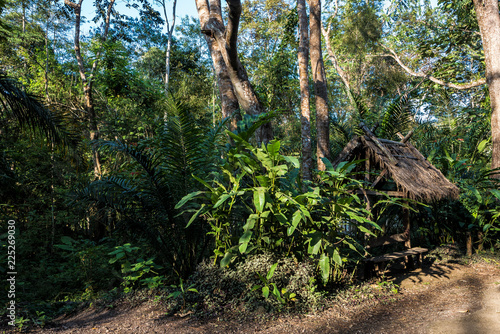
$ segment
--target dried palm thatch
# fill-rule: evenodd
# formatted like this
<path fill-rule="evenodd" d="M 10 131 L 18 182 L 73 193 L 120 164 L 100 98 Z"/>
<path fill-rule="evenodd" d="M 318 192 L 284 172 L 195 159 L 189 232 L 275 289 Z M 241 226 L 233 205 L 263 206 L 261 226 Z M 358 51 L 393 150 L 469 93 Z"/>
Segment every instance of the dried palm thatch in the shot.
<path fill-rule="evenodd" d="M 453 184 L 435 167 L 412 145 L 408 142 L 411 132 L 399 142 L 383 139 L 376 138 L 374 134 L 365 126 L 361 124 L 364 134 L 353 138 L 333 162 L 334 167 L 343 161 L 351 161 L 357 159 L 367 159 L 365 166 L 369 166 L 367 172 L 376 170 L 380 170 L 380 174 L 375 180 L 371 180 L 371 188 L 377 188 L 383 178 L 387 179 L 392 178 L 397 188 L 398 192 L 402 197 L 429 202 L 436 201 L 447 198 L 457 199 L 459 195 L 459 188 Z"/>

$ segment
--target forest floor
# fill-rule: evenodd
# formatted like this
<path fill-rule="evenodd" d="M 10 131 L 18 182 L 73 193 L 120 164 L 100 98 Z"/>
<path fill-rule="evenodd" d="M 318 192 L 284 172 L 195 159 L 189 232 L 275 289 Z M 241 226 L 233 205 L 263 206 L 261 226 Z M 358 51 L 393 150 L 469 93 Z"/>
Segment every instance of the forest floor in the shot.
<path fill-rule="evenodd" d="M 384 275 L 384 281 L 374 281 L 365 284 L 372 289 L 382 288 L 386 281 L 392 286 L 398 288 L 390 298 L 370 298 L 356 301 L 357 297 L 355 293 L 338 295 L 335 302 L 326 310 L 312 314 L 302 315 L 268 315 L 263 310 L 243 315 L 236 310 L 229 310 L 223 317 L 201 320 L 186 314 L 167 316 L 160 305 L 148 302 L 133 306 L 126 303 L 120 304 L 110 309 L 87 309 L 70 316 L 56 319 L 43 329 L 30 329 L 29 333 L 57 334 L 110 333 L 258 333 L 382 333 L 487 334 L 500 333 L 500 266 L 497 261 L 491 260 L 467 264 L 449 263 L 429 264 L 420 269 Z"/>

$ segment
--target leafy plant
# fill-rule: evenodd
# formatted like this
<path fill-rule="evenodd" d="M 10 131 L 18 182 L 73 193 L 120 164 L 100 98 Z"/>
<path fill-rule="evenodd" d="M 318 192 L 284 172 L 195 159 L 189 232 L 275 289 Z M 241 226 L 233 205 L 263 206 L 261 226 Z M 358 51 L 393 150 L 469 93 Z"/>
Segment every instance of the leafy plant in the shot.
<path fill-rule="evenodd" d="M 41 328 L 43 328 L 48 320 L 50 319 L 45 313 L 44 311 L 36 311 L 36 317 L 31 320 L 33 320 L 33 324 L 38 326 Z"/>
<path fill-rule="evenodd" d="M 182 309 L 184 309 L 186 304 L 186 294 L 189 292 L 198 293 L 198 292 L 194 287 L 194 285 L 190 285 L 189 287 L 185 288 L 184 285 L 182 278 L 179 278 L 179 283 L 178 285 L 172 284 L 171 287 L 178 290 L 175 291 L 171 293 L 167 296 L 167 300 L 169 298 L 177 298 L 181 296 L 183 302 Z"/>
<path fill-rule="evenodd" d="M 15 322 L 15 324 L 19 331 L 22 331 L 25 326 L 26 326 L 29 321 L 30 323 L 30 319 L 26 318 L 25 319 L 22 315 L 21 317 L 16 317 Z"/>
<path fill-rule="evenodd" d="M 270 269 L 265 276 L 258 273 L 257 274 L 263 285 L 256 285 L 252 287 L 251 291 L 262 290 L 262 296 L 267 299 L 269 296 L 270 292 L 280 303 L 285 304 L 289 301 L 295 301 L 296 294 L 288 291 L 284 288 L 280 290 L 277 286 L 276 283 L 270 282 L 278 265 L 276 262 Z"/>
<path fill-rule="evenodd" d="M 341 255 L 343 245 L 358 253 L 362 248 L 354 239 L 341 230 L 341 224 L 349 224 L 365 233 L 372 233 L 365 225 L 380 228 L 367 218 L 369 214 L 362 206 L 361 200 L 350 190 L 360 186 L 360 182 L 348 176 L 355 164 L 342 164 L 336 168 L 330 165 L 327 172 L 321 174 L 322 183 L 327 186 L 311 188 L 306 192 L 302 192 L 299 177 L 299 164 L 297 158 L 280 155 L 280 142 L 276 140 L 260 147 L 254 147 L 246 140 L 250 137 L 248 131 L 241 134 L 228 133 L 234 141 L 235 145 L 228 153 L 227 162 L 216 175 L 212 184 L 197 178 L 207 190 L 194 192 L 184 197 L 175 207 L 179 208 L 197 199 L 199 204 L 195 204 L 184 212 L 193 212 L 187 226 L 202 216 L 211 227 L 210 233 L 215 238 L 214 261 L 220 259 L 220 265 L 225 268 L 234 258 L 264 251 L 277 252 L 283 254 L 294 254 L 298 258 L 311 257 L 316 259 L 324 282 L 329 282 L 333 265 L 342 266 L 347 259 Z"/>
<path fill-rule="evenodd" d="M 96 205 L 109 213 L 94 219 L 103 221 L 108 216 L 119 215 L 121 222 L 121 232 L 133 236 L 145 237 L 153 247 L 157 256 L 164 266 L 171 267 L 171 272 L 177 272 L 184 276 L 188 275 L 203 258 L 207 242 L 206 229 L 196 224 L 186 229 L 184 219 L 174 208 L 174 204 L 183 196 L 195 188 L 191 174 L 204 178 L 220 156 L 218 150 L 224 121 L 207 131 L 199 126 L 187 107 L 169 98 L 167 106 L 169 116 L 166 126 L 161 128 L 157 137 L 140 141 L 136 143 L 129 143 L 118 141 L 100 141 L 95 143 L 101 152 L 111 156 L 121 169 L 128 169 L 127 174 L 119 170 L 74 191 L 74 201 L 91 208 Z"/>
<path fill-rule="evenodd" d="M 121 262 L 121 270 L 123 277 L 122 285 L 125 287 L 124 292 L 126 293 L 131 292 L 134 287 L 138 283 L 145 285 L 149 288 L 155 288 L 161 285 L 166 278 L 158 274 L 159 269 L 160 270 L 164 268 L 155 264 L 153 258 L 144 261 L 142 258 L 135 259 L 134 253 L 135 253 L 141 249 L 138 247 L 132 247 L 130 243 L 128 243 L 121 246 L 117 246 L 114 251 L 110 252 L 108 255 L 114 255 L 109 261 L 110 265 L 116 262 Z"/>

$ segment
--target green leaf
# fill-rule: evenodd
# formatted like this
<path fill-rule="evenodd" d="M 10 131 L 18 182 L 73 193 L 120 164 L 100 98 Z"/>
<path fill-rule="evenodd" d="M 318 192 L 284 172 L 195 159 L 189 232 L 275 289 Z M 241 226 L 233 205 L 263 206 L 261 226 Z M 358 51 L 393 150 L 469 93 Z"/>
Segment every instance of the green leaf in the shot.
<path fill-rule="evenodd" d="M 253 231 L 247 231 L 240 237 L 239 241 L 240 245 L 239 247 L 239 251 L 243 254 L 244 254 L 248 246 L 249 241 L 251 240 L 252 232 Z"/>
<path fill-rule="evenodd" d="M 268 286 L 264 286 L 262 289 L 262 295 L 267 299 L 269 296 L 269 288 Z"/>
<path fill-rule="evenodd" d="M 275 213 L 274 215 L 276 219 L 280 222 L 281 225 L 286 225 L 288 223 L 288 219 L 287 218 L 284 214 L 280 213 Z"/>
<path fill-rule="evenodd" d="M 319 265 L 321 272 L 322 278 L 324 282 L 328 282 L 330 271 L 330 260 L 328 256 L 323 253 L 319 261 Z"/>
<path fill-rule="evenodd" d="M 276 263 L 272 265 L 266 276 L 266 279 L 269 280 L 273 277 L 276 267 L 277 269 L 278 263 Z"/>
<path fill-rule="evenodd" d="M 316 255 L 319 251 L 321 246 L 322 240 L 322 233 L 320 232 L 313 232 L 315 233 L 311 234 L 311 237 L 308 249 L 308 253 L 312 255 Z"/>
<path fill-rule="evenodd" d="M 279 152 L 280 146 L 281 145 L 279 140 L 272 140 L 267 146 L 267 150 L 270 154 L 273 157 L 277 156 Z"/>
<path fill-rule="evenodd" d="M 335 249 L 333 256 L 333 259 L 336 264 L 340 266 L 342 266 L 342 260 L 340 255 L 338 251 L 338 249 Z"/>
<path fill-rule="evenodd" d="M 265 204 L 265 195 L 266 189 L 262 187 L 256 187 L 253 194 L 254 204 L 256 209 L 258 213 L 261 213 L 263 211 Z"/>
<path fill-rule="evenodd" d="M 292 220 L 292 224 L 287 230 L 288 236 L 292 235 L 295 230 L 300 222 L 304 217 L 304 216 L 301 210 L 297 210 L 293 215 Z"/>
<path fill-rule="evenodd" d="M 173 298 L 177 298 L 178 296 L 182 294 L 182 292 L 180 291 L 176 291 L 171 293 L 167 296 L 167 299 Z"/>
<path fill-rule="evenodd" d="M 196 191 L 198 192 L 193 192 L 185 196 L 175 205 L 175 209 L 179 209 L 180 208 L 186 203 L 193 198 L 196 197 L 201 194 L 206 193 L 203 191 Z"/>
<path fill-rule="evenodd" d="M 259 219 L 259 215 L 255 214 L 250 214 L 247 220 L 247 222 L 243 227 L 243 228 L 245 231 L 253 229 L 257 220 Z"/>
<path fill-rule="evenodd" d="M 185 228 L 188 228 L 196 218 L 208 211 L 208 209 L 205 204 L 202 204 L 198 211 L 194 214 L 193 215 L 188 222 Z"/>
<path fill-rule="evenodd" d="M 229 252 L 227 252 L 224 257 L 221 261 L 220 263 L 220 267 L 222 268 L 226 267 L 235 256 L 233 253 Z"/>
<path fill-rule="evenodd" d="M 223 194 L 219 197 L 218 201 L 215 204 L 213 208 L 214 209 L 215 209 L 224 203 L 227 199 L 231 197 L 231 194 Z"/>
<path fill-rule="evenodd" d="M 76 242 L 75 240 L 70 237 L 66 236 L 62 236 L 61 238 L 61 242 L 62 242 L 67 245 L 72 245 L 72 243 Z"/>
<path fill-rule="evenodd" d="M 285 161 L 292 164 L 295 168 L 300 168 L 300 163 L 298 158 L 296 157 L 288 156 L 284 156 Z"/>
<path fill-rule="evenodd" d="M 477 151 L 480 153 L 482 153 L 486 147 L 486 145 L 491 141 L 488 139 L 486 139 L 482 141 L 477 146 Z"/>
<path fill-rule="evenodd" d="M 255 291 L 260 289 L 263 287 L 259 285 L 254 285 L 256 286 L 252 287 L 251 291 Z"/>

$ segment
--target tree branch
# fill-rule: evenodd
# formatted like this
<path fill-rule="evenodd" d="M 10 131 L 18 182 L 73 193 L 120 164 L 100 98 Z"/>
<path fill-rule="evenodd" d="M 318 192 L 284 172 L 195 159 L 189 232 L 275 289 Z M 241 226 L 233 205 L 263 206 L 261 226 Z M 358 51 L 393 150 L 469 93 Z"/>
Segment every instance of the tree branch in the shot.
<path fill-rule="evenodd" d="M 394 50 L 384 45 L 381 46 L 391 53 L 383 56 L 388 56 L 392 58 L 409 74 L 413 76 L 418 77 L 425 78 L 439 85 L 460 90 L 470 89 L 471 88 L 480 86 L 486 84 L 486 79 L 484 78 L 471 82 L 462 84 L 458 84 L 446 82 L 423 72 L 416 72 L 414 71 L 404 64 Z"/>
<path fill-rule="evenodd" d="M 230 60 L 234 67 L 238 67 L 237 56 L 237 44 L 238 30 L 240 18 L 242 10 L 241 1 L 239 0 L 227 0 L 228 5 L 229 9 L 228 17 L 228 21 L 226 29 L 226 43 Z"/>

